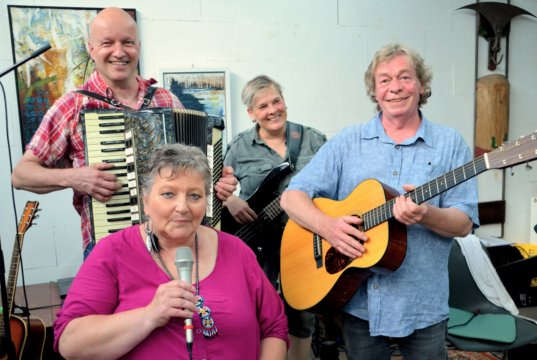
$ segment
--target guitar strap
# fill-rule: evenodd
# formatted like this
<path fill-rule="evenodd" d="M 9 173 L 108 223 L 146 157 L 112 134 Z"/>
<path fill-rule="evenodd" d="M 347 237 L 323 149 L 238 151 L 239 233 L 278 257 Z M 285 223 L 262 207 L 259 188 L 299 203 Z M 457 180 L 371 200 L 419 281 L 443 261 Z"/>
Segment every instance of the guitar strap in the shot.
<path fill-rule="evenodd" d="M 296 163 L 300 149 L 301 144 L 303 136 L 303 126 L 299 124 L 294 123 L 287 121 L 287 137 L 289 153 L 289 159 L 291 170 L 295 170 Z"/>
<path fill-rule="evenodd" d="M 113 106 L 121 108 L 125 110 L 132 111 L 136 111 L 136 110 L 114 99 L 106 97 L 96 93 L 85 90 L 79 89 L 74 91 L 77 93 L 82 94 L 107 103 Z M 146 94 L 143 99 L 143 103 L 139 110 L 147 108 L 151 102 L 153 96 L 157 88 L 150 86 Z"/>

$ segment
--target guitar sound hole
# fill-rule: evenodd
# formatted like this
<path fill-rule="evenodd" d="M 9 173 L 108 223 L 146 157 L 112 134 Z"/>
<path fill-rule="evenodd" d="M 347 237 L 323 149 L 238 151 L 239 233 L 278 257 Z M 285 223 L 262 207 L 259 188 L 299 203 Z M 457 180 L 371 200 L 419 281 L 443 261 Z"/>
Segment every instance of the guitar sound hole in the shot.
<path fill-rule="evenodd" d="M 326 270 L 329 274 L 333 274 L 337 273 L 341 271 L 351 262 L 350 258 L 340 253 L 334 248 L 330 248 L 327 252 L 325 259 L 325 264 Z"/>

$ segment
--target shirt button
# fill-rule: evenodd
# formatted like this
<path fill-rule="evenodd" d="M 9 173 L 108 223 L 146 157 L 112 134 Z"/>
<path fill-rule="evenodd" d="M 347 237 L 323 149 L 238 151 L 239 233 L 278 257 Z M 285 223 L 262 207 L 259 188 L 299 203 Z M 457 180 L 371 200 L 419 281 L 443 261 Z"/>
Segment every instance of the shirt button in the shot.
<path fill-rule="evenodd" d="M 399 150 L 400 146 L 401 145 L 396 145 L 395 148 L 397 150 Z"/>
<path fill-rule="evenodd" d="M 396 176 L 398 175 L 398 171 L 394 170 L 396 171 L 393 171 L 393 175 Z"/>
<path fill-rule="evenodd" d="M 374 284 L 373 287 L 374 289 L 378 289 L 380 287 L 379 284 Z"/>
<path fill-rule="evenodd" d="M 201 333 L 201 330 L 200 329 L 196 329 L 196 333 L 199 334 Z"/>

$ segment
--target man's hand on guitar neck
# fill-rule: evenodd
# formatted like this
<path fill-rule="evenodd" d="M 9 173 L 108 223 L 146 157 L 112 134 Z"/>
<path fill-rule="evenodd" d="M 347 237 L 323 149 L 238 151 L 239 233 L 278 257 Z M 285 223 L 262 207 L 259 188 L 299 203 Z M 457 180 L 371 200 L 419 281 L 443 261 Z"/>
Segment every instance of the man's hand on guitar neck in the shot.
<path fill-rule="evenodd" d="M 254 210 L 250 208 L 247 202 L 232 194 L 224 204 L 237 223 L 242 224 L 246 224 L 252 222 L 257 219 L 257 215 Z"/>
<path fill-rule="evenodd" d="M 427 214 L 428 208 L 425 203 L 420 205 L 414 203 L 410 197 L 405 197 L 404 195 L 400 195 L 395 199 L 395 203 L 393 207 L 393 213 L 396 220 L 408 226 L 420 223 Z M 411 191 L 415 189 L 415 185 L 410 185 L 404 184 L 403 189 L 407 192 Z"/>
<path fill-rule="evenodd" d="M 408 197 L 401 195 L 395 199 L 395 203 L 393 209 L 393 213 L 396 220 L 408 226 L 416 224 L 420 224 L 435 232 L 440 235 L 447 237 L 453 237 L 458 236 L 463 237 L 470 233 L 472 229 L 473 223 L 471 219 L 462 211 L 456 208 L 439 208 L 427 203 L 423 203 L 419 205 L 414 202 Z M 416 186 L 404 184 L 403 189 L 408 192 L 413 190 Z"/>

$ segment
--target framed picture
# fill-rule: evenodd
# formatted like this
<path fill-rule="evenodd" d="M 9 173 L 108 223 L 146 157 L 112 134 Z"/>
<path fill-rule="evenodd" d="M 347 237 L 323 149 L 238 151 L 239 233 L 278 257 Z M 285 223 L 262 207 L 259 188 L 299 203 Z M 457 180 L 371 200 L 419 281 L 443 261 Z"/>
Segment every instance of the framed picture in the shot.
<path fill-rule="evenodd" d="M 56 100 L 68 91 L 82 85 L 92 72 L 94 68 L 86 47 L 90 24 L 93 18 L 102 8 L 80 8 L 21 6 L 8 5 L 8 11 L 14 63 L 19 61 L 47 43 L 51 44 L 51 49 L 40 56 L 17 68 L 16 73 L 16 79 L 21 137 L 23 150 L 37 129 L 44 115 Z M 136 20 L 136 9 L 124 9 L 130 13 Z"/>
<path fill-rule="evenodd" d="M 161 70 L 161 85 L 176 95 L 187 109 L 202 111 L 209 115 L 221 117 L 224 121 L 225 126 L 224 147 L 231 138 L 232 134 L 231 126 L 229 84 L 229 74 L 227 70 L 221 69 L 186 69 L 182 70 Z"/>

